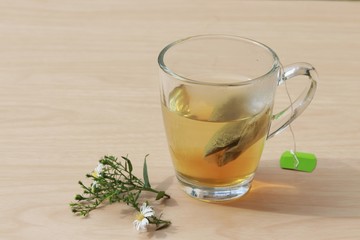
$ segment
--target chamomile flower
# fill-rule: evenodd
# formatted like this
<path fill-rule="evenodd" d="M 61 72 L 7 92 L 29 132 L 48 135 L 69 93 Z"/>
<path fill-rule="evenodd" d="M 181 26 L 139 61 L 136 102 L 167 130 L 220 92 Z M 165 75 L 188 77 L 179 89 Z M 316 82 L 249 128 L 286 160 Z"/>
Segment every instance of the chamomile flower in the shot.
<path fill-rule="evenodd" d="M 100 163 L 99 163 L 95 169 L 93 170 L 92 175 L 95 178 L 97 178 L 101 176 L 104 165 Z M 93 192 L 95 192 L 97 185 L 98 187 L 98 182 L 95 180 L 94 180 L 91 185 L 91 188 Z"/>
<path fill-rule="evenodd" d="M 147 203 L 143 203 L 141 207 L 140 208 L 140 212 L 137 213 L 136 218 L 133 222 L 133 224 L 137 231 L 145 231 L 147 230 L 147 226 L 149 223 L 149 222 L 148 218 L 154 216 L 155 213 L 151 206 L 147 205 Z"/>
<path fill-rule="evenodd" d="M 103 168 L 104 167 L 103 164 L 99 163 L 97 167 L 96 167 L 92 173 L 92 176 L 97 178 L 98 177 L 101 175 Z"/>

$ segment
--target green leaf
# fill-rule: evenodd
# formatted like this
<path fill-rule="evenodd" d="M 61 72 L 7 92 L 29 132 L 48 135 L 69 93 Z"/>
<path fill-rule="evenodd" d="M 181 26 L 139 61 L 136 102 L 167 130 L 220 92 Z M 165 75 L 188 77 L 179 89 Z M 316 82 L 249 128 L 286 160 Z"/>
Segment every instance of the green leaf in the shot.
<path fill-rule="evenodd" d="M 75 200 L 80 201 L 86 199 L 84 197 L 79 194 L 78 194 L 75 196 Z"/>
<path fill-rule="evenodd" d="M 125 169 L 128 169 L 129 173 L 131 173 L 133 169 L 133 167 L 131 161 L 126 157 L 122 157 L 126 162 Z"/>
<path fill-rule="evenodd" d="M 146 155 L 144 160 L 143 171 L 144 186 L 147 188 L 151 188 L 151 186 L 149 180 L 147 168 L 146 157 L 149 155 Z"/>
<path fill-rule="evenodd" d="M 158 200 L 164 197 L 165 196 L 165 192 L 164 191 L 160 191 L 160 193 L 159 191 L 156 197 L 156 200 Z"/>

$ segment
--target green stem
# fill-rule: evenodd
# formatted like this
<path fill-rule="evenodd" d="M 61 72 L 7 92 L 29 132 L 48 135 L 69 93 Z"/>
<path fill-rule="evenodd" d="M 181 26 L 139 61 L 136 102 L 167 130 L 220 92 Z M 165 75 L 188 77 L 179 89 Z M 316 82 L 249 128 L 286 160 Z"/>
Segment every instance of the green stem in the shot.
<path fill-rule="evenodd" d="M 157 193 L 157 194 L 161 192 L 164 192 L 164 196 L 168 199 L 170 198 L 170 195 L 167 194 L 163 191 L 158 191 L 154 189 L 150 188 L 143 188 L 143 191 L 154 192 L 152 193 Z"/>

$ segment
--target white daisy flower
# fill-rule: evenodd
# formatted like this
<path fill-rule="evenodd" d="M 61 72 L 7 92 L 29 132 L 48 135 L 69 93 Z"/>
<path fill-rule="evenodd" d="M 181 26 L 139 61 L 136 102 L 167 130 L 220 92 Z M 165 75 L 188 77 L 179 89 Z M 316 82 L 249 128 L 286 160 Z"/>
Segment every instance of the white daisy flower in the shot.
<path fill-rule="evenodd" d="M 141 207 L 140 208 L 140 212 L 136 215 L 136 219 L 134 220 L 133 224 L 137 231 L 146 231 L 147 229 L 147 225 L 149 224 L 149 220 L 146 218 L 153 216 L 155 213 L 151 206 L 148 206 L 147 203 L 143 203 Z"/>
<path fill-rule="evenodd" d="M 93 176 L 95 177 L 99 177 L 101 174 L 104 166 L 102 165 L 104 164 L 99 163 L 97 167 L 96 167 L 92 173 Z"/>
<path fill-rule="evenodd" d="M 99 163 L 95 169 L 93 170 L 92 175 L 95 178 L 96 178 L 100 177 L 104 166 L 103 164 Z M 94 193 L 98 185 L 98 183 L 95 179 L 92 184 L 91 185 L 92 190 Z"/>

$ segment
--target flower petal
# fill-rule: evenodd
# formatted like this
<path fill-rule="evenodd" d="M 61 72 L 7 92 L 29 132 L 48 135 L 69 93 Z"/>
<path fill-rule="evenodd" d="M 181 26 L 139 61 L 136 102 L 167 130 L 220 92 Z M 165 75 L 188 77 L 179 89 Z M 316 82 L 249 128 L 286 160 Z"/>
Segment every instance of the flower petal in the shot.
<path fill-rule="evenodd" d="M 145 203 L 144 202 L 140 208 L 140 212 L 143 212 L 144 210 L 145 208 L 146 210 L 147 204 Z"/>
<path fill-rule="evenodd" d="M 149 220 L 146 218 L 141 219 L 143 220 L 137 220 L 137 219 L 133 221 L 133 224 L 136 230 L 139 231 L 146 231 L 147 229 L 147 225 L 149 225 Z"/>
<path fill-rule="evenodd" d="M 141 225 L 145 226 L 149 224 L 149 220 L 146 218 L 145 218 L 141 220 Z"/>
<path fill-rule="evenodd" d="M 141 221 L 135 220 L 134 219 L 133 224 L 137 231 L 141 230 L 140 229 Z"/>
<path fill-rule="evenodd" d="M 147 228 L 146 228 L 149 223 L 148 219 L 144 218 L 139 225 L 139 230 L 147 230 Z"/>
<path fill-rule="evenodd" d="M 141 213 L 145 216 L 143 217 L 149 217 L 153 216 L 155 212 L 154 211 L 154 210 L 150 208 L 151 209 L 147 209 Z"/>
<path fill-rule="evenodd" d="M 155 211 L 151 208 L 153 207 L 149 206 L 145 203 L 143 203 L 143 204 L 140 208 L 141 215 L 142 213 L 144 217 L 150 217 L 154 215 L 155 213 Z"/>
<path fill-rule="evenodd" d="M 94 170 L 94 175 L 97 175 L 94 177 L 98 177 L 101 173 L 103 169 L 103 164 L 99 163 L 95 169 Z"/>

